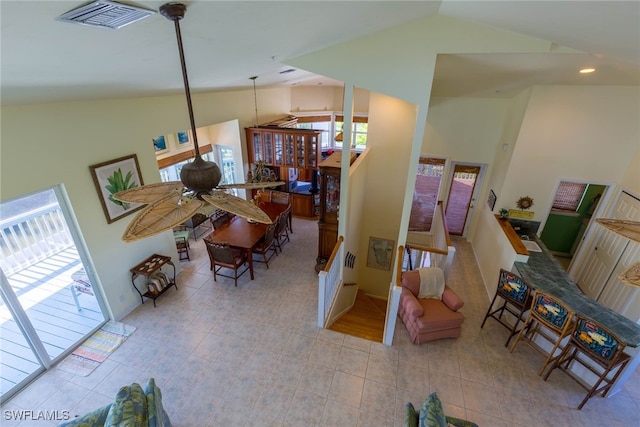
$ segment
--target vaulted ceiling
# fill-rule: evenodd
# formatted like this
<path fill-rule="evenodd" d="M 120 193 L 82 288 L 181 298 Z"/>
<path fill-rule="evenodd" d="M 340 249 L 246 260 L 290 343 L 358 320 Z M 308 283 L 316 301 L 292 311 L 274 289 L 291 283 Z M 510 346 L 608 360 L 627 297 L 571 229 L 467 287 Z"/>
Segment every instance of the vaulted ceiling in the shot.
<path fill-rule="evenodd" d="M 506 96 L 532 84 L 593 84 L 640 85 L 640 1 L 444 1 L 359 1 L 337 2 L 313 1 L 187 1 L 188 11 L 181 24 L 191 88 L 194 92 L 250 87 L 254 75 L 258 86 L 291 85 L 338 85 L 342 84 L 298 69 L 282 75 L 288 59 L 417 19 L 438 13 L 543 39 L 585 54 L 444 55 L 438 58 L 433 93 L 440 96 Z M 54 20 L 58 16 L 87 2 L 80 1 L 0 1 L 1 36 L 0 93 L 3 105 L 134 96 L 149 96 L 182 92 L 182 83 L 173 24 L 159 14 L 114 31 L 64 23 Z M 156 11 L 165 1 L 125 2 Z M 599 69 L 586 79 L 575 71 L 587 64 Z"/>

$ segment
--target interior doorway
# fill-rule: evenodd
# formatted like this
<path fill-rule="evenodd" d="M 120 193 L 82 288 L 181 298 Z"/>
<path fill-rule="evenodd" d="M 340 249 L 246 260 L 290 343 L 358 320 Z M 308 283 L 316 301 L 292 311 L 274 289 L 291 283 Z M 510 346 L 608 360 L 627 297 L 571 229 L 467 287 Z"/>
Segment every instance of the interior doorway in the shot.
<path fill-rule="evenodd" d="M 476 188 L 482 168 L 481 166 L 454 162 L 450 179 L 450 184 L 445 214 L 449 234 L 461 236 L 463 235 L 469 218 L 471 218 L 472 210 L 474 207 Z"/>
<path fill-rule="evenodd" d="M 412 231 L 423 232 L 430 231 L 436 205 L 437 205 L 440 188 L 446 160 L 442 158 L 425 157 L 421 156 L 416 174 L 416 178 L 408 231 Z"/>
<path fill-rule="evenodd" d="M 540 235 L 540 239 L 551 252 L 567 272 L 573 257 L 591 220 L 608 188 L 607 185 L 593 183 L 566 181 L 560 181 L 554 195 L 552 206 Z"/>

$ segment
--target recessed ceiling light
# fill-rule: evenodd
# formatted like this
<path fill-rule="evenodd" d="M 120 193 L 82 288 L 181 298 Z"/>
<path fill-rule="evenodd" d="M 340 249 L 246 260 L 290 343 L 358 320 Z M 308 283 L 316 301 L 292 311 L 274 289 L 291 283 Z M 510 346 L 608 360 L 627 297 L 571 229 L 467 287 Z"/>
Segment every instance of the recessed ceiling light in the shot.
<path fill-rule="evenodd" d="M 580 70 L 579 73 L 583 74 L 587 74 L 595 72 L 597 70 L 594 68 L 584 68 Z"/>

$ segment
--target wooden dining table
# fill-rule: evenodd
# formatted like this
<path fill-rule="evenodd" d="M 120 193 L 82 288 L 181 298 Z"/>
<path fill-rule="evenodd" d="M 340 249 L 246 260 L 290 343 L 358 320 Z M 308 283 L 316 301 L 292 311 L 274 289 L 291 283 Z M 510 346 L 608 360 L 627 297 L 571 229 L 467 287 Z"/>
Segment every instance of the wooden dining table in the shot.
<path fill-rule="evenodd" d="M 227 243 L 231 246 L 246 251 L 249 267 L 251 279 L 254 280 L 253 263 L 253 259 L 252 255 L 253 249 L 264 236 L 268 226 L 267 224 L 251 222 L 244 218 L 236 215 L 232 220 L 218 228 L 203 239 L 217 243 Z M 278 216 L 287 209 L 288 205 L 268 202 L 261 202 L 257 205 L 268 215 L 271 220 L 275 222 Z"/>

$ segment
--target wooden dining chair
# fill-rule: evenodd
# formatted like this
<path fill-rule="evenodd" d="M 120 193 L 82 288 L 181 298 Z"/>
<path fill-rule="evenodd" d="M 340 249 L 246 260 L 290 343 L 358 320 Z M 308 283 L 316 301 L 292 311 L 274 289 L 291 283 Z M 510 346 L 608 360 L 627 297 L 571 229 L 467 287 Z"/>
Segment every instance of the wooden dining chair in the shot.
<path fill-rule="evenodd" d="M 561 344 L 571 332 L 573 328 L 574 320 L 574 312 L 565 304 L 559 299 L 549 294 L 539 291 L 535 291 L 532 300 L 532 304 L 527 318 L 524 324 L 511 347 L 510 352 L 513 352 L 520 340 L 534 349 L 547 357 L 544 362 L 537 375 L 542 375 L 545 370 L 554 360 L 558 358 L 564 348 Z M 547 352 L 535 342 L 536 338 L 542 338 L 552 344 L 551 350 Z"/>
<path fill-rule="evenodd" d="M 532 294 L 531 287 L 527 285 L 523 279 L 517 275 L 501 268 L 496 292 L 491 302 L 481 325 L 482 329 L 489 316 L 511 331 L 505 344 L 507 348 L 512 337 L 521 332 L 518 328 L 519 324 L 524 321 L 524 316 L 526 312 L 530 308 L 532 300 Z M 513 324 L 507 322 L 503 316 L 505 311 L 514 316 Z M 503 300 L 502 304 L 496 309 L 492 311 L 494 303 L 499 296 Z"/>
<path fill-rule="evenodd" d="M 211 225 L 212 223 L 212 228 L 215 230 L 219 228 L 230 221 L 231 218 L 226 211 L 221 211 L 223 212 L 217 212 L 213 215 L 210 217 Z"/>
<path fill-rule="evenodd" d="M 277 248 L 275 240 L 276 224 L 277 223 L 273 223 L 268 226 L 266 230 L 265 235 L 258 244 L 254 247 L 253 252 L 255 254 L 262 255 L 264 261 L 258 259 L 254 259 L 254 261 L 259 262 L 264 262 L 267 268 L 269 268 L 268 261 L 272 259 L 275 253 L 277 256 Z M 267 256 L 269 252 L 273 252 L 268 256 Z"/>
<path fill-rule="evenodd" d="M 285 192 L 281 191 L 271 190 L 271 202 L 273 203 L 285 205 L 291 205 L 291 200 L 290 193 Z M 289 209 L 287 216 L 287 222 L 288 232 L 292 232 L 292 220 L 291 209 Z"/>
<path fill-rule="evenodd" d="M 178 253 L 179 259 L 180 260 L 185 260 L 185 259 L 190 261 L 189 246 L 188 239 L 183 236 L 177 236 L 179 237 L 175 237 L 176 247 Z"/>
<path fill-rule="evenodd" d="M 600 394 L 604 397 L 630 360 L 630 355 L 624 352 L 626 345 L 611 331 L 592 319 L 580 315 L 576 315 L 577 320 L 571 334 L 570 340 L 559 357 L 554 361 L 544 377 L 545 382 L 555 368 L 560 368 L 579 384 L 585 386 L 584 381 L 569 368 L 575 361 L 596 375 L 597 379 L 591 388 L 587 387 L 588 392 L 577 408 L 580 410 L 591 397 Z"/>
<path fill-rule="evenodd" d="M 234 283 L 237 288 L 237 279 L 249 269 L 248 258 L 246 251 L 231 247 L 228 243 L 218 243 L 205 238 L 204 240 L 210 260 L 210 270 L 213 270 L 214 277 L 214 281 L 217 281 L 217 275 L 234 279 Z M 224 268 L 233 270 L 233 275 L 225 274 L 219 272 Z"/>
<path fill-rule="evenodd" d="M 275 236 L 277 246 L 282 253 L 282 247 L 285 243 L 291 241 L 288 232 L 288 228 L 287 224 L 291 209 L 291 205 L 279 215 L 276 221 L 276 238 Z"/>

